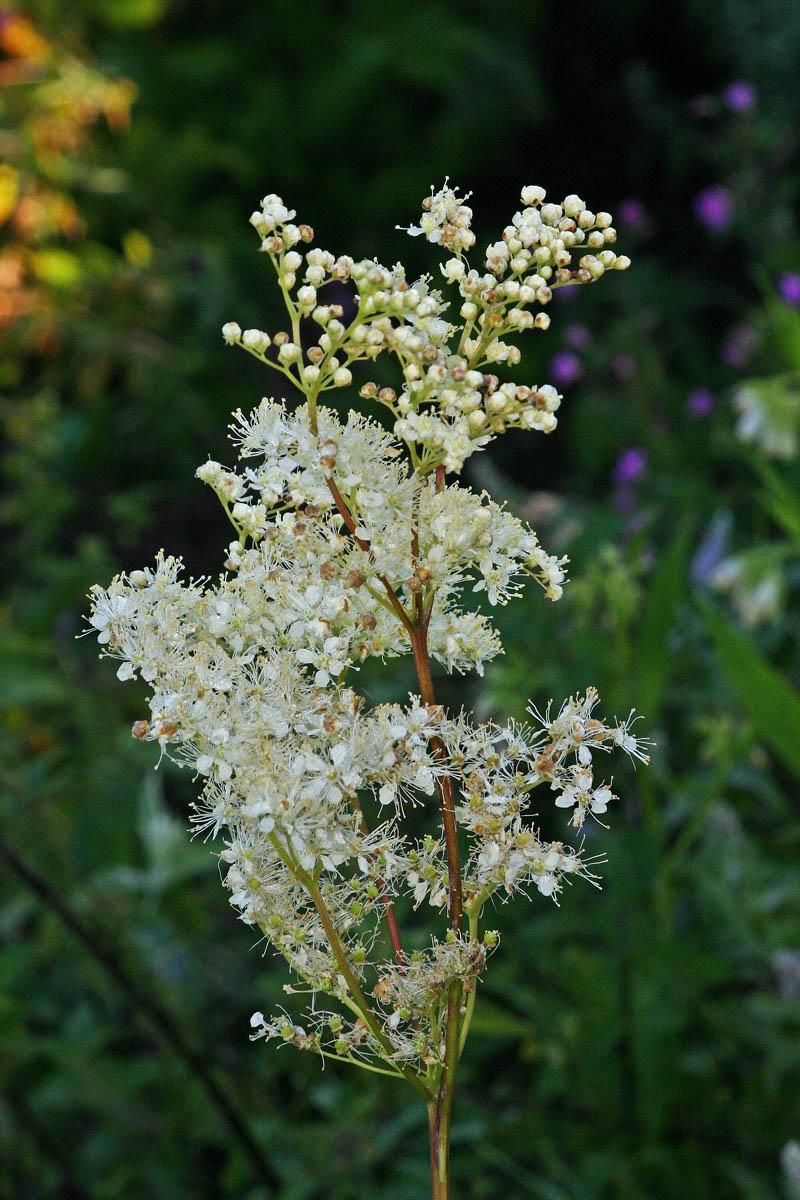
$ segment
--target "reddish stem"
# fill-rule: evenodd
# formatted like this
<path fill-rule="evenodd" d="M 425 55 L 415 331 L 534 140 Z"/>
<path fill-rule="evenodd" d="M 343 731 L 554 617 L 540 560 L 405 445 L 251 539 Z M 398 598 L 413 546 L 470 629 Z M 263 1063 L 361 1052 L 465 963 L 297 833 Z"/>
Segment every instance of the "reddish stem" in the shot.
<path fill-rule="evenodd" d="M 450 779 L 444 774 L 439 780 L 443 826 L 448 863 L 449 889 L 449 908 L 450 928 L 457 932 L 461 931 L 462 915 L 462 886 L 456 818 Z M 421 697 L 427 706 L 434 707 L 436 703 L 431 674 L 427 643 L 427 628 L 413 631 L 411 640 Z M 445 763 L 447 758 L 446 749 L 438 737 L 430 741 L 438 762 Z"/>
<path fill-rule="evenodd" d="M 377 883 L 386 921 L 390 939 L 398 966 L 404 966 L 407 960 L 404 952 L 397 922 L 392 903 L 385 881 L 382 876 L 377 876 Z M 368 836 L 369 830 L 361 807 L 356 797 L 353 803 L 359 818 L 360 831 L 364 837 Z"/>
<path fill-rule="evenodd" d="M 327 483 L 330 491 L 339 512 L 359 548 L 369 553 L 370 549 L 369 543 L 355 534 L 356 525 L 352 515 L 333 478 L 328 476 Z M 411 624 L 407 614 L 390 584 L 384 575 L 378 573 L 377 577 L 385 589 L 393 609 L 406 630 L 410 632 Z"/>
<path fill-rule="evenodd" d="M 399 929 L 391 900 L 386 889 L 385 881 L 380 877 L 378 880 L 384 912 L 391 943 L 393 948 L 396 960 L 399 966 L 405 966 L 407 961 L 402 945 Z"/>
<path fill-rule="evenodd" d="M 445 1022 L 445 1055 L 437 1096 L 428 1104 L 432 1182 L 432 1200 L 450 1200 L 450 1161 L 449 1132 L 460 1037 L 462 991 L 460 981 L 450 984 Z M 409 617 L 386 578 L 378 576 L 410 639 L 422 700 L 431 710 L 436 706 L 427 641 L 428 627 L 433 606 L 433 597 L 425 610 L 420 592 L 414 594 L 414 621 Z M 450 928 L 457 933 L 461 932 L 463 904 L 461 869 L 454 801 L 449 777 L 445 774 L 439 778 L 442 819 L 448 863 L 448 907 Z M 327 478 L 329 489 L 346 526 L 360 548 L 369 552 L 369 543 L 356 536 L 353 516 L 333 479 Z M 388 925 L 396 955 L 402 954 L 398 935 L 395 943 L 396 926 L 390 904 L 386 909 Z M 437 762 L 447 764 L 447 753 L 439 737 L 430 740 Z M 416 563 L 419 555 L 418 531 L 415 522 L 412 532 L 412 555 Z M 446 484 L 444 466 L 436 468 L 436 489 L 441 492 Z"/>
<path fill-rule="evenodd" d="M 377 882 L 383 907 L 390 939 L 398 965 L 405 965 L 406 957 L 403 949 L 398 926 L 392 903 L 384 879 L 379 877 Z M 370 551 L 369 543 L 355 534 L 355 521 L 333 478 L 329 476 L 326 481 L 337 508 L 351 534 L 359 547 L 366 552 Z M 395 610 L 401 618 L 404 626 L 408 626 L 408 617 L 390 585 L 383 575 L 377 576 L 384 586 Z M 368 828 L 359 805 L 360 823 L 365 836 L 368 832 Z"/>

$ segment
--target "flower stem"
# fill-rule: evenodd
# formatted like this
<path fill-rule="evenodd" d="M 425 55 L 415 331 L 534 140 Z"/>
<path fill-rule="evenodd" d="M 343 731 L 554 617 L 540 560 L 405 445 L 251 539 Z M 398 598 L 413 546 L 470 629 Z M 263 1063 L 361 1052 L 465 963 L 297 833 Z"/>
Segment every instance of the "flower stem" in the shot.
<path fill-rule="evenodd" d="M 455 1073 L 461 1050 L 461 1028 L 462 984 L 458 979 L 450 983 L 445 1021 L 445 1056 L 435 1100 L 428 1105 L 433 1200 L 450 1200 L 450 1123 L 455 1083 Z M 448 863 L 448 905 L 450 929 L 455 933 L 461 933 L 463 905 L 462 883 L 456 819 L 451 783 L 447 774 L 439 778 L 442 818 Z M 436 706 L 427 642 L 427 624 L 417 622 L 410 636 L 421 696 L 424 703 L 431 709 Z M 435 757 L 444 764 L 447 760 L 447 754 L 441 739 L 437 738 L 431 742 Z"/>
<path fill-rule="evenodd" d="M 393 1049 L 366 998 L 354 971 L 318 884 L 313 877 L 296 862 L 288 849 L 282 845 L 279 838 L 272 833 L 269 838 L 280 858 L 307 891 L 319 915 L 330 946 L 354 1003 L 364 1021 L 383 1051 L 387 1061 L 393 1061 Z M 403 1065 L 398 1068 L 400 1072 L 424 1098 L 428 1102 L 430 1098 L 429 1090 L 412 1068 Z"/>
<path fill-rule="evenodd" d="M 446 774 L 439 779 L 442 817 L 448 863 L 449 885 L 449 908 L 450 928 L 460 933 L 462 920 L 462 885 L 456 819 L 450 779 Z M 427 631 L 423 628 L 416 628 L 410 636 L 422 701 L 429 707 L 435 707 L 436 703 L 431 674 L 427 643 Z M 441 762 L 446 762 L 446 750 L 440 739 L 435 737 L 431 743 L 436 758 Z"/>

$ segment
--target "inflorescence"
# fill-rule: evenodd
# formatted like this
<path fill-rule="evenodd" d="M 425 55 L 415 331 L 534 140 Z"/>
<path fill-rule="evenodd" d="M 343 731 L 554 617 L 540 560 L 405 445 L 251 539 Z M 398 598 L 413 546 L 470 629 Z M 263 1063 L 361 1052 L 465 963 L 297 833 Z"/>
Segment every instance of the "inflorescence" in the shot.
<path fill-rule="evenodd" d="M 522 519 L 457 480 L 467 458 L 510 428 L 552 433 L 561 397 L 551 385 L 516 384 L 504 376 L 520 362 L 519 334 L 550 325 L 546 307 L 558 287 L 595 283 L 608 270 L 624 270 L 610 214 L 590 212 L 576 195 L 551 204 L 540 187 L 524 187 L 521 208 L 486 253 L 482 272 L 466 261 L 475 242 L 470 209 L 448 184 L 425 200 L 419 225 L 408 228 L 445 252 L 440 275 L 459 294 L 459 320 L 431 277 L 407 283 L 404 269 L 312 248 L 313 232 L 274 194 L 250 217 L 283 293 L 290 328 L 270 334 L 228 322 L 222 335 L 289 379 L 303 397 L 298 408 L 267 398 L 251 413 L 236 412 L 230 433 L 240 460 L 234 468 L 209 460 L 196 473 L 219 497 L 234 531 L 219 579 L 185 580 L 178 560 L 159 554 L 153 567 L 117 576 L 108 589 L 93 588 L 90 622 L 106 654 L 119 660 L 119 679 L 143 679 L 151 689 L 149 716 L 134 723 L 134 737 L 154 742 L 204 781 L 192 820 L 196 832 L 226 839 L 220 856 L 233 907 L 287 959 L 294 983 L 286 989 L 314 996 L 308 1018 L 252 1016 L 253 1036 L 274 1038 L 330 1056 L 399 1074 L 432 1090 L 447 1058 L 448 998 L 457 995 L 463 1043 L 475 987 L 499 935 L 479 928 L 486 903 L 531 889 L 554 899 L 572 877 L 596 878 L 582 848 L 542 840 L 530 803 L 538 788 L 580 828 L 588 816 L 599 823 L 616 797 L 594 768 L 614 748 L 646 763 L 646 743 L 632 732 L 633 719 L 609 723 L 595 716 L 595 690 L 540 713 L 531 706 L 529 724 L 477 722 L 464 712 L 449 715 L 434 701 L 428 658 L 450 671 L 478 671 L 501 650 L 498 634 L 478 598 L 505 605 L 531 576 L 553 602 L 561 596 L 567 560 L 549 555 Z M 353 684 L 363 660 L 413 653 L 420 689 L 404 703 L 368 705 Z M 423 948 L 403 949 L 393 907 L 401 897 L 450 916 L 449 928 Z M 400 374 L 397 389 L 367 381 L 359 389 L 368 414 L 323 406 L 324 396 L 352 386 L 356 366 L 390 355 Z M 437 805 L 429 834 L 415 838 L 404 828 L 408 808 Z M 333 282 L 352 290 L 353 312 L 328 298 Z"/>

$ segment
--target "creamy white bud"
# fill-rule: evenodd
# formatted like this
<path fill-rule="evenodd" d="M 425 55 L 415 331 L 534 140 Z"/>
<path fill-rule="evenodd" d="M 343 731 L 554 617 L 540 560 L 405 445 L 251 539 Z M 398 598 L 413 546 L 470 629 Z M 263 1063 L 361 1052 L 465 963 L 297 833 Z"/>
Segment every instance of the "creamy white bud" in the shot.
<path fill-rule="evenodd" d="M 564 199 L 563 204 L 563 211 L 567 217 L 576 218 L 584 210 L 585 206 L 584 202 L 575 194 L 571 194 Z"/>
<path fill-rule="evenodd" d="M 465 272 L 465 267 L 463 263 L 460 259 L 454 258 L 440 265 L 441 272 L 449 282 L 457 282 L 464 278 Z"/>
<path fill-rule="evenodd" d="M 524 205 L 531 206 L 542 204 L 546 196 L 546 190 L 538 186 L 528 185 L 522 189 L 521 195 L 521 199 Z"/>
<path fill-rule="evenodd" d="M 278 353 L 278 357 L 281 362 L 286 365 L 299 361 L 301 358 L 301 350 L 299 346 L 290 341 L 285 343 L 279 347 Z"/>
<path fill-rule="evenodd" d="M 544 204 L 541 210 L 542 220 L 549 225 L 554 225 L 561 219 L 563 212 L 561 206 L 552 203 Z"/>
<path fill-rule="evenodd" d="M 244 346 L 249 349 L 257 352 L 262 353 L 270 346 L 271 340 L 265 332 L 257 329 L 247 329 L 242 335 L 241 341 Z"/>

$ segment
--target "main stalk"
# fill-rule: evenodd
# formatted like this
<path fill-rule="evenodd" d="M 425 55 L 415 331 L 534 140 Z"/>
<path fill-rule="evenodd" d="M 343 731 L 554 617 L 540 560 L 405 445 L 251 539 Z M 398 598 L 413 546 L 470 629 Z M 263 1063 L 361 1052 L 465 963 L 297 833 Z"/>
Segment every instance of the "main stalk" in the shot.
<path fill-rule="evenodd" d="M 445 1022 L 445 1057 L 436 1095 L 428 1104 L 432 1187 L 432 1200 L 450 1200 L 450 1126 L 456 1071 L 460 1048 L 462 989 L 457 979 L 450 984 Z M 457 933 L 461 932 L 463 903 L 461 873 L 455 809 L 450 779 L 445 774 L 439 781 L 442 818 L 448 862 L 448 908 L 450 929 Z M 418 619 L 411 634 L 411 641 L 422 701 L 430 708 L 436 704 L 431 674 L 427 642 L 427 622 Z M 441 740 L 437 739 L 431 743 L 439 762 L 446 761 L 446 750 Z"/>

